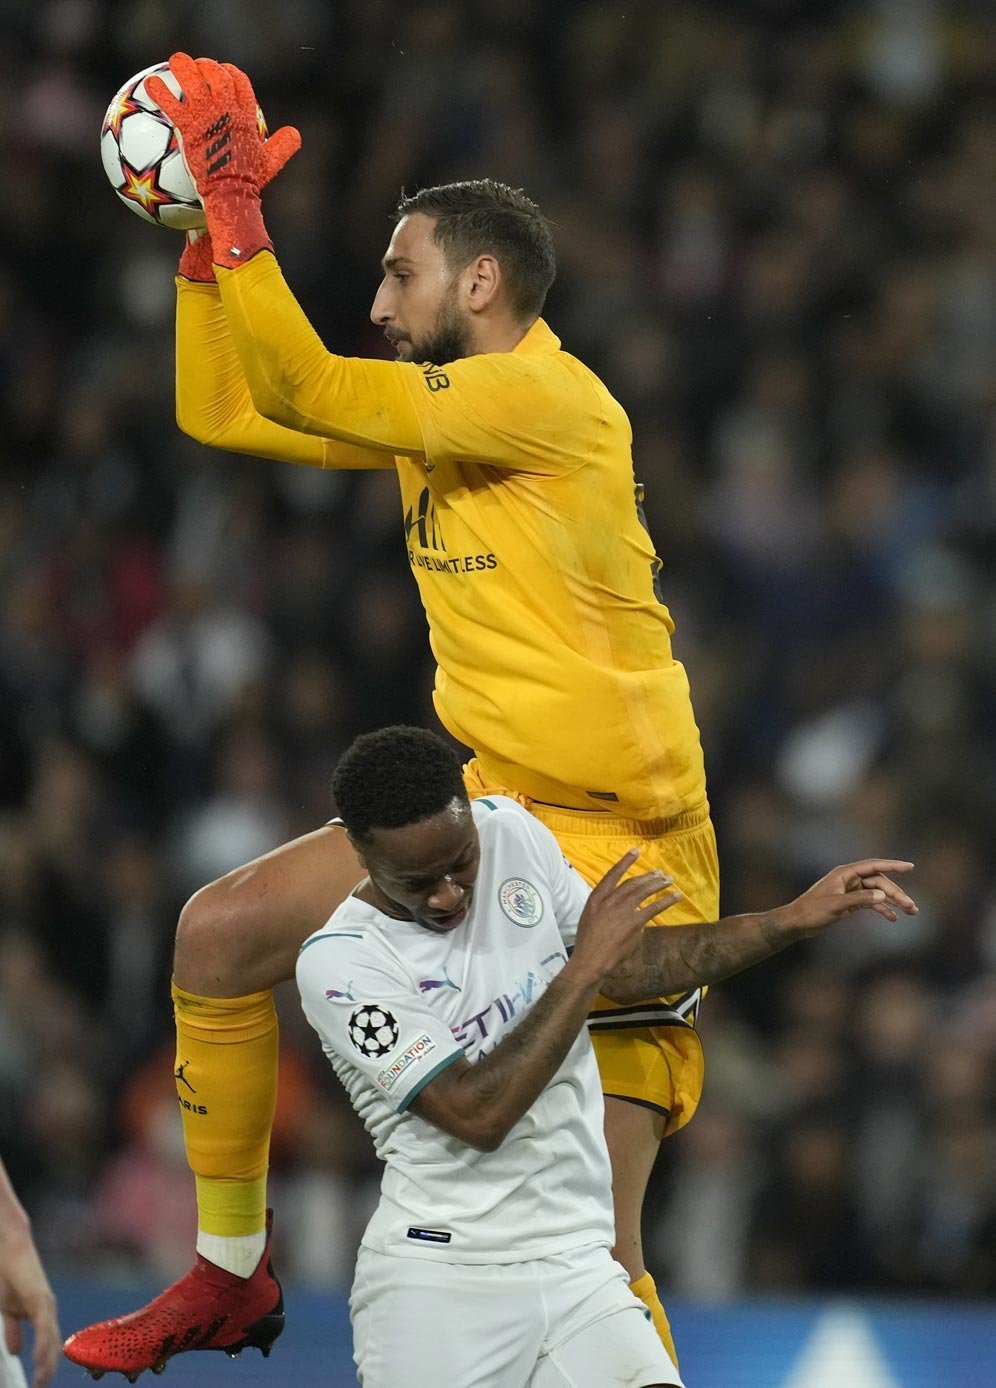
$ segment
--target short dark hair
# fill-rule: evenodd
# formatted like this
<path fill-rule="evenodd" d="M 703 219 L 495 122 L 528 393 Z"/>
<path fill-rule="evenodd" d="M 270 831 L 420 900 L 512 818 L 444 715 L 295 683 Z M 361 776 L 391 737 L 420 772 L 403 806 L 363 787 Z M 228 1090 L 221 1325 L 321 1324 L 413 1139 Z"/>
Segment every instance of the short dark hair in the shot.
<path fill-rule="evenodd" d="M 394 213 L 394 221 L 418 212 L 437 220 L 432 239 L 441 246 L 450 267 L 461 268 L 478 255 L 491 254 L 499 261 L 513 309 L 523 317 L 539 315 L 556 274 L 556 258 L 551 227 L 538 207 L 523 191 L 492 179 L 478 179 L 425 188 L 410 196 L 403 193 Z"/>
<path fill-rule="evenodd" d="M 350 835 L 357 841 L 366 840 L 373 828 L 397 828 L 417 823 L 445 810 L 456 797 L 469 803 L 458 756 L 439 736 L 418 727 L 397 725 L 359 736 L 342 756 L 332 776 L 332 791 L 337 811 Z"/>

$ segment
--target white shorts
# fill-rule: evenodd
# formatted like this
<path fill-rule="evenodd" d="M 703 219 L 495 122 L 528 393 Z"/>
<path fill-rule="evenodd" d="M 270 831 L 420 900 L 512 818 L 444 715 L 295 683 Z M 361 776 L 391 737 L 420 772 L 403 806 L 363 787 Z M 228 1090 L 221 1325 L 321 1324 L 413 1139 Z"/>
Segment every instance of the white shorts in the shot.
<path fill-rule="evenodd" d="M 358 1377 L 362 1388 L 579 1388 L 648 1388 L 652 1385 L 682 1386 L 681 1378 L 653 1328 L 648 1312 L 630 1290 L 625 1272 L 604 1247 L 589 1247 L 534 1261 L 496 1265 L 456 1264 L 430 1259 L 387 1256 L 363 1246 L 359 1252 L 350 1303 Z"/>

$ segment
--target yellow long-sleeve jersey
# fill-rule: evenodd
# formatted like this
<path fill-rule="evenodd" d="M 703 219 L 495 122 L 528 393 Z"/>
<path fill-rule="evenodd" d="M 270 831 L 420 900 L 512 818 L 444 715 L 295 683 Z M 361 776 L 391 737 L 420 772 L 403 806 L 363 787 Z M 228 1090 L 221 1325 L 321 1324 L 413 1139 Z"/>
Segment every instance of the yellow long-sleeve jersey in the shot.
<path fill-rule="evenodd" d="M 606 810 L 639 820 L 667 818 L 705 804 L 703 759 L 684 669 L 671 653 L 673 622 L 658 590 L 659 563 L 645 526 L 631 456 L 631 430 L 624 411 L 594 374 L 567 352 L 542 319 L 534 323 L 514 351 L 470 356 L 442 367 L 329 355 L 295 301 L 273 257 L 265 251 L 236 271 L 218 270 L 218 288 L 178 281 L 177 402 L 180 425 L 201 440 L 241 452 L 328 467 L 395 466 L 400 481 L 407 551 L 427 614 L 437 673 L 434 701 L 441 721 L 458 740 L 473 748 L 490 779 L 549 805 Z"/>

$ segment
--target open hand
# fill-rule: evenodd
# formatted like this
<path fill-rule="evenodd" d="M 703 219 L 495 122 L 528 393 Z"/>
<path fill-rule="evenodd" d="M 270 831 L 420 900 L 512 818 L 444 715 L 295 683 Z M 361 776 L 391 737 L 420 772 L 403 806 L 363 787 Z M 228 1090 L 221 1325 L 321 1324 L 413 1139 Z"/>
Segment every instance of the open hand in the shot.
<path fill-rule="evenodd" d="M 814 934 L 849 913 L 863 909 L 874 910 L 891 922 L 896 922 L 899 910 L 908 915 L 916 914 L 918 909 L 914 901 L 886 874 L 909 872 L 914 866 L 911 862 L 900 860 L 867 859 L 834 868 L 793 902 L 781 909 L 788 925 L 800 934 Z"/>

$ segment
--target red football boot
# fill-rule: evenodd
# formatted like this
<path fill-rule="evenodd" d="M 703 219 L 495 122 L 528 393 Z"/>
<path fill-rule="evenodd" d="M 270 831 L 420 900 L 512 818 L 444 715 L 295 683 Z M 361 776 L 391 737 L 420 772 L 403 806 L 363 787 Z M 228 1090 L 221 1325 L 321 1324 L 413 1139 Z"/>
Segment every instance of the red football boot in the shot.
<path fill-rule="evenodd" d="M 171 1356 L 191 1350 L 220 1350 L 236 1358 L 245 1347 L 259 1348 L 265 1358 L 284 1325 L 282 1290 L 274 1275 L 270 1255 L 272 1211 L 267 1211 L 265 1248 L 256 1269 L 249 1278 L 241 1278 L 197 1255 L 193 1269 L 144 1307 L 128 1315 L 93 1324 L 72 1335 L 64 1344 L 65 1357 L 87 1369 L 95 1380 L 110 1371 L 121 1371 L 132 1383 L 146 1368 L 161 1374 Z"/>

